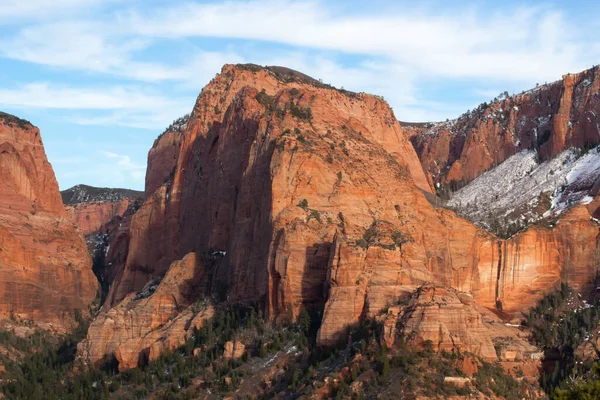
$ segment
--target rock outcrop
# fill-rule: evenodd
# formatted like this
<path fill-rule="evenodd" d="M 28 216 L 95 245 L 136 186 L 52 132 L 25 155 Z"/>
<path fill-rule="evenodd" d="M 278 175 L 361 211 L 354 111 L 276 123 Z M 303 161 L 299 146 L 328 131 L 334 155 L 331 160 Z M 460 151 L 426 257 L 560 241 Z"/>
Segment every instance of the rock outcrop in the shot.
<path fill-rule="evenodd" d="M 225 343 L 223 357 L 228 360 L 236 360 L 241 359 L 245 352 L 245 345 L 240 341 L 229 341 Z"/>
<path fill-rule="evenodd" d="M 202 285 L 204 277 L 204 269 L 202 263 L 192 252 L 179 261 L 173 263 L 165 277 L 152 282 L 139 293 L 131 293 L 119 305 L 100 315 L 95 319 L 88 332 L 87 339 L 78 345 L 78 354 L 81 359 L 94 365 L 101 365 L 114 359 L 118 362 L 119 371 L 136 367 L 158 358 L 164 351 L 173 350 L 183 345 L 195 328 L 200 328 L 205 321 L 213 316 L 215 310 L 208 304 L 193 303 L 198 299 L 198 287 Z"/>
<path fill-rule="evenodd" d="M 384 336 L 391 347 L 396 336 L 405 338 L 408 344 L 423 345 L 426 341 L 430 341 L 435 351 L 470 353 L 490 362 L 500 361 L 528 360 L 538 350 L 527 341 L 528 333 L 517 327 L 507 324 L 487 309 L 477 304 L 471 295 L 435 285 L 427 285 L 418 289 L 411 297 L 406 306 L 390 307 L 384 318 Z"/>
<path fill-rule="evenodd" d="M 542 160 L 549 160 L 570 147 L 582 148 L 600 143 L 600 68 L 596 67 L 581 73 L 564 75 L 562 80 L 509 97 L 506 92 L 490 104 L 486 103 L 454 120 L 439 124 L 423 133 L 413 135 L 412 140 L 430 182 L 440 190 L 455 189 L 473 180 L 487 170 L 501 163 L 514 154 L 523 150 L 537 150 Z"/>
<path fill-rule="evenodd" d="M 77 310 L 86 312 L 96 296 L 98 284 L 92 272 L 91 263 L 82 235 L 69 220 L 64 208 L 52 168 L 46 157 L 39 130 L 28 122 L 7 114 L 0 114 L 0 203 L 0 316 L 7 318 L 12 315 L 21 319 L 31 319 L 40 324 L 52 323 L 56 329 L 65 326 L 62 322 Z"/>

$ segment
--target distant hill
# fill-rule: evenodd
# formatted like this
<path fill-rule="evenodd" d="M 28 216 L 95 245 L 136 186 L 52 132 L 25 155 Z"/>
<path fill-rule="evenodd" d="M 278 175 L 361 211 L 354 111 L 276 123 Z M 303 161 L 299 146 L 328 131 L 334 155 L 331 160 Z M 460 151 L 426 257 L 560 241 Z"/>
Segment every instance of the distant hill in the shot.
<path fill-rule="evenodd" d="M 62 200 L 65 205 L 71 205 L 83 203 L 88 203 L 104 201 L 119 201 L 125 199 L 140 199 L 144 197 L 144 192 L 127 189 L 117 188 L 101 188 L 84 185 L 77 185 L 69 189 L 61 191 Z"/>

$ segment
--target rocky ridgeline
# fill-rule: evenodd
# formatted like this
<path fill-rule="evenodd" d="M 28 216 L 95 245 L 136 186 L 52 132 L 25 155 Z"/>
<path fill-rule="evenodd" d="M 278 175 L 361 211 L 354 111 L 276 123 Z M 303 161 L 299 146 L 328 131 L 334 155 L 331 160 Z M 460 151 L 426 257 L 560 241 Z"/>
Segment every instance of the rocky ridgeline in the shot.
<path fill-rule="evenodd" d="M 65 205 L 74 205 L 83 203 L 106 202 L 118 202 L 126 199 L 133 200 L 143 198 L 143 192 L 136 191 L 128 189 L 110 188 L 101 188 L 84 185 L 77 185 L 69 189 L 61 191 L 62 200 Z"/>

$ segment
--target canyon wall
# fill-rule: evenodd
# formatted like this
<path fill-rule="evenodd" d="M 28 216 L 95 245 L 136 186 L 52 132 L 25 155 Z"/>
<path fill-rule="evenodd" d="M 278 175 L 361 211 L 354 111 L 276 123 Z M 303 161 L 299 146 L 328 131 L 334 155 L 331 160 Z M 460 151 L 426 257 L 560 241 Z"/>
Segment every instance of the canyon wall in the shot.
<path fill-rule="evenodd" d="M 2 112 L 0 116 L 0 212 L 0 315 L 6 318 L 31 319 L 40 324 L 52 323 L 54 328 L 61 329 L 66 318 L 72 317 L 76 309 L 86 313 L 96 296 L 98 285 L 91 268 L 91 262 L 82 235 L 70 221 L 64 208 L 52 168 L 46 157 L 39 130 L 28 122 Z"/>

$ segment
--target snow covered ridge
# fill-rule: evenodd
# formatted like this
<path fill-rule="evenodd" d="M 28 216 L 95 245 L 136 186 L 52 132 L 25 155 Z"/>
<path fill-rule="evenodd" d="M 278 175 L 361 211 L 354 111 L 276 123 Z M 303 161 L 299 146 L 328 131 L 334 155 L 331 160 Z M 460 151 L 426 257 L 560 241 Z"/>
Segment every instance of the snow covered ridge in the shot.
<path fill-rule="evenodd" d="M 553 159 L 540 163 L 536 152 L 531 150 L 523 151 L 512 156 L 496 167 L 483 174 L 461 189 L 454 193 L 447 203 L 448 207 L 456 210 L 458 214 L 470 220 L 479 226 L 502 236 L 508 236 L 542 218 L 557 215 L 577 204 L 587 204 L 592 201 L 592 190 L 596 182 L 600 182 L 600 146 L 584 154 L 581 150 L 572 148 L 561 153 Z"/>

